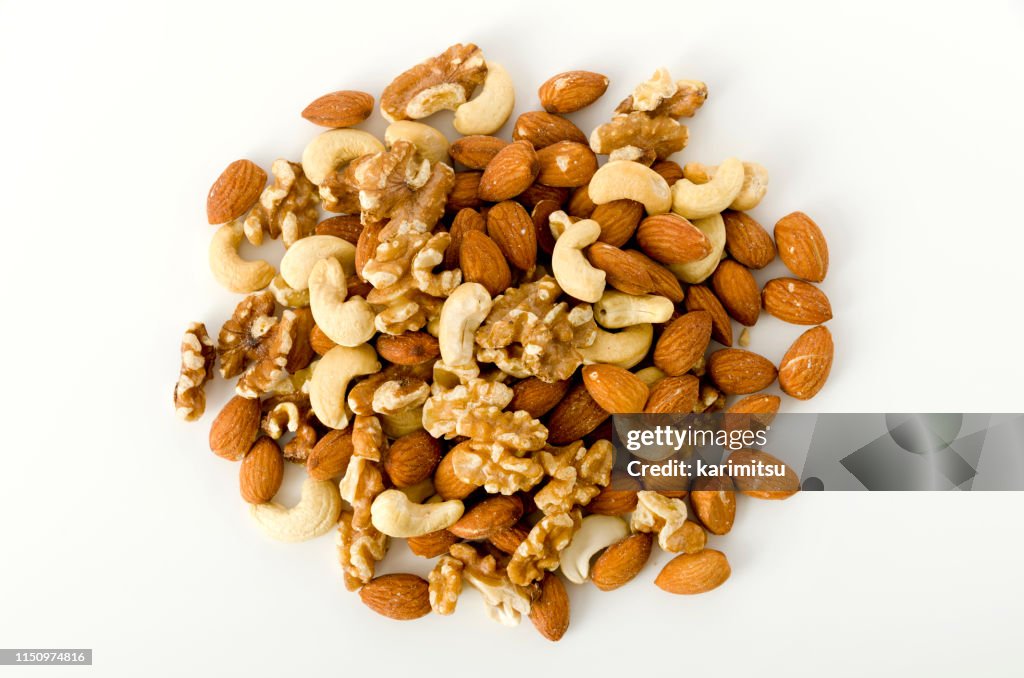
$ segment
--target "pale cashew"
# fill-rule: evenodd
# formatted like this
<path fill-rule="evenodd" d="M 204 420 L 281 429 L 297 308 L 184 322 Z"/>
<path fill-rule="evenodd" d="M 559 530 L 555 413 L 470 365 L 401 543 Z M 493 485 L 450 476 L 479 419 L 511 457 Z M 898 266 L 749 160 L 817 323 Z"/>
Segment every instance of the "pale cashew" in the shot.
<path fill-rule="evenodd" d="M 769 175 L 767 169 L 758 163 L 743 161 L 744 180 L 739 193 L 729 206 L 730 210 L 745 211 L 755 208 L 763 198 L 766 192 L 769 181 Z M 696 184 L 705 184 L 713 178 L 718 168 L 706 166 L 699 163 L 688 163 L 683 169 L 684 177 Z"/>
<path fill-rule="evenodd" d="M 598 324 L 609 329 L 622 328 L 645 323 L 662 323 L 667 322 L 676 308 L 670 299 L 656 295 L 633 295 L 614 290 L 607 290 L 594 306 L 594 317 Z"/>
<path fill-rule="evenodd" d="M 473 282 L 465 282 L 455 289 L 442 306 L 438 330 L 438 341 L 443 362 L 452 369 L 456 369 L 474 364 L 475 333 L 491 310 L 492 302 L 490 294 L 481 284 Z"/>
<path fill-rule="evenodd" d="M 432 478 L 428 478 L 416 484 L 405 487 L 400 489 L 412 503 L 434 503 L 441 500 L 439 496 L 435 494 L 435 489 Z"/>
<path fill-rule="evenodd" d="M 302 163 L 304 174 L 315 184 L 320 185 L 333 172 L 349 162 L 361 156 L 380 152 L 384 150 L 384 145 L 370 133 L 358 129 L 345 128 L 329 130 L 315 137 L 303 150 Z"/>
<path fill-rule="evenodd" d="M 423 429 L 422 416 L 423 405 L 419 405 L 391 414 L 384 414 L 378 415 L 381 423 L 382 430 L 388 437 L 396 439 L 417 431 Z"/>
<path fill-rule="evenodd" d="M 402 120 L 390 124 L 385 131 L 384 137 L 386 146 L 390 149 L 395 142 L 402 140 L 407 141 L 415 147 L 422 157 L 427 159 L 431 164 L 448 161 L 449 152 L 449 141 L 440 131 L 426 124 L 409 120 Z"/>
<path fill-rule="evenodd" d="M 717 214 L 728 208 L 737 197 L 743 187 L 745 174 L 743 164 L 738 158 L 728 158 L 717 168 L 708 182 L 701 184 L 696 184 L 685 178 L 678 181 L 672 186 L 672 208 L 674 212 L 688 219 L 700 219 Z"/>
<path fill-rule="evenodd" d="M 562 233 L 574 223 L 572 218 L 562 210 L 558 210 L 549 216 L 549 227 L 552 234 L 556 241 L 561 237 Z"/>
<path fill-rule="evenodd" d="M 655 366 L 650 366 L 633 373 L 649 387 L 652 387 L 667 376 L 667 374 Z"/>
<path fill-rule="evenodd" d="M 647 354 L 653 339 L 653 325 L 649 324 L 634 325 L 616 333 L 609 333 L 597 327 L 597 337 L 592 345 L 588 347 L 581 347 L 577 349 L 587 364 L 605 363 L 628 369 L 641 362 Z"/>
<path fill-rule="evenodd" d="M 333 341 L 340 346 L 355 347 L 368 341 L 376 332 L 374 324 L 375 313 L 363 297 L 359 296 L 346 300 L 347 290 L 347 281 L 341 264 L 335 257 L 318 260 L 308 278 L 310 309 L 318 327 Z"/>
<path fill-rule="evenodd" d="M 582 250 L 597 240 L 601 233 L 601 225 L 594 220 L 586 219 L 570 225 L 557 240 L 552 255 L 552 268 L 554 276 L 561 288 L 568 294 L 582 301 L 592 303 L 598 301 L 605 289 L 606 273 L 592 266 L 583 254 Z"/>
<path fill-rule="evenodd" d="M 220 226 L 212 238 L 209 249 L 209 265 L 216 280 L 230 291 L 238 293 L 249 293 L 263 289 L 273 280 L 276 274 L 274 267 L 264 260 L 247 261 L 241 258 L 238 252 L 238 248 L 244 237 L 244 230 L 241 222 L 236 220 Z"/>
<path fill-rule="evenodd" d="M 355 246 L 339 237 L 328 235 L 313 235 L 296 241 L 285 253 L 281 261 L 281 275 L 286 283 L 294 290 L 307 290 L 309 276 L 317 262 L 326 258 L 335 258 L 341 263 L 346 277 L 355 273 Z"/>
<path fill-rule="evenodd" d="M 463 515 L 464 507 L 462 501 L 456 500 L 425 504 L 414 504 L 401 490 L 391 489 L 383 492 L 374 499 L 371 508 L 371 522 L 378 531 L 391 537 L 406 538 L 420 536 L 450 527 Z"/>
<path fill-rule="evenodd" d="M 303 484 L 301 498 L 295 506 L 288 508 L 278 503 L 268 503 L 251 506 L 250 511 L 253 518 L 268 536 L 274 539 L 287 542 L 300 542 L 320 536 L 329 531 L 337 524 L 342 506 L 341 499 L 337 483 L 327 480 L 315 480 L 308 477 Z"/>
<path fill-rule="evenodd" d="M 489 135 L 499 130 L 510 117 L 515 101 L 514 86 L 508 73 L 501 65 L 487 60 L 487 74 L 480 93 L 472 100 L 461 105 L 456 109 L 453 122 L 455 128 L 461 135 Z"/>
<path fill-rule="evenodd" d="M 573 536 L 571 542 L 560 554 L 561 571 L 569 581 L 578 584 L 583 584 L 589 577 L 591 559 L 599 552 L 629 536 L 630 530 L 626 522 L 618 516 L 594 514 L 583 518 L 580 528 Z"/>
<path fill-rule="evenodd" d="M 723 256 L 726 239 L 726 234 L 723 217 L 719 214 L 715 214 L 709 217 L 692 221 L 693 225 L 703 232 L 711 244 L 712 250 L 705 258 L 692 262 L 668 265 L 667 267 L 679 280 L 691 284 L 697 284 L 702 282 L 714 272 Z"/>
<path fill-rule="evenodd" d="M 672 190 L 665 179 L 655 171 L 640 163 L 626 160 L 618 160 L 605 163 L 593 176 L 588 187 L 588 192 L 592 202 L 598 205 L 621 199 L 630 199 L 643 203 L 647 212 L 652 215 L 668 212 L 672 204 Z"/>
<path fill-rule="evenodd" d="M 346 401 L 346 393 L 350 382 L 354 377 L 378 372 L 381 368 L 374 350 L 370 345 L 364 344 L 355 348 L 336 346 L 330 350 L 320 359 L 309 383 L 309 391 L 311 406 L 318 419 L 326 426 L 336 429 L 344 429 L 349 423 L 349 412 Z"/>

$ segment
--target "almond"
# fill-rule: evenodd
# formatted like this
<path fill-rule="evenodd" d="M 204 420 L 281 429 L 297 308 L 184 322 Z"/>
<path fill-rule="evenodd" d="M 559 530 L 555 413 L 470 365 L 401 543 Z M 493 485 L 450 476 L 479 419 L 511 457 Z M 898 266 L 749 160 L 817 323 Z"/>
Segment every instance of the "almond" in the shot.
<path fill-rule="evenodd" d="M 331 430 L 317 441 L 306 460 L 306 466 L 309 477 L 315 480 L 327 480 L 344 475 L 353 454 L 352 432 L 350 428 L 343 430 Z"/>
<path fill-rule="evenodd" d="M 538 94 L 541 104 L 545 110 L 551 113 L 569 113 L 577 111 L 593 103 L 606 92 L 609 82 L 606 76 L 588 71 L 576 70 L 561 73 L 552 77 L 543 83 L 538 90 Z"/>
<path fill-rule="evenodd" d="M 774 229 L 774 233 L 780 257 L 787 268 L 800 278 L 813 282 L 822 282 L 827 274 L 829 263 L 829 255 L 827 243 L 822 232 L 815 222 L 807 215 L 798 211 L 790 214 L 779 220 Z"/>
<path fill-rule="evenodd" d="M 459 210 L 453 219 L 449 230 L 450 242 L 444 253 L 444 267 L 450 270 L 458 267 L 458 260 L 464 235 L 467 231 L 474 230 L 482 233 L 486 232 L 486 224 L 479 212 L 472 208 L 464 208 Z"/>
<path fill-rule="evenodd" d="M 406 332 L 399 335 L 380 334 L 376 342 L 376 348 L 379 356 L 394 364 L 403 365 L 416 365 L 436 359 L 440 355 L 439 344 L 436 338 L 425 332 Z"/>
<path fill-rule="evenodd" d="M 561 206 L 568 199 L 569 193 L 569 188 L 548 186 L 535 182 L 515 199 L 529 209 L 533 208 L 540 202 L 544 200 L 552 200 Z"/>
<path fill-rule="evenodd" d="M 711 315 L 704 311 L 691 311 L 672 321 L 664 330 L 655 347 L 653 358 L 655 365 L 670 376 L 680 376 L 689 371 L 703 356 L 710 341 L 711 331 Z"/>
<path fill-rule="evenodd" d="M 597 206 L 592 201 L 589 195 L 588 186 L 580 186 L 573 191 L 569 200 L 566 210 L 569 215 L 575 217 L 582 219 L 590 218 Z"/>
<path fill-rule="evenodd" d="M 653 164 L 650 168 L 664 178 L 670 187 L 684 177 L 683 168 L 676 162 L 669 160 L 663 160 Z"/>
<path fill-rule="evenodd" d="M 675 303 L 683 302 L 684 297 L 683 290 L 678 278 L 669 270 L 640 252 L 635 252 L 636 255 L 644 260 L 647 266 L 648 272 L 655 285 L 654 292 L 659 295 L 664 296 L 668 298 Z"/>
<path fill-rule="evenodd" d="M 487 215 L 486 225 L 487 233 L 496 243 L 512 265 L 523 272 L 530 272 L 535 268 L 537 252 L 537 241 L 532 219 L 523 206 L 514 201 L 506 200 L 491 207 Z"/>
<path fill-rule="evenodd" d="M 600 590 L 609 591 L 620 587 L 636 577 L 649 559 L 653 543 L 653 536 L 649 533 L 636 533 L 607 548 L 596 560 L 591 569 L 591 580 Z"/>
<path fill-rule="evenodd" d="M 363 226 L 359 215 L 338 215 L 324 220 L 317 224 L 315 231 L 315 235 L 330 235 L 341 238 L 354 245 L 358 243 L 359 237 L 363 230 Z"/>
<path fill-rule="evenodd" d="M 711 316 L 712 328 L 712 338 L 727 347 L 731 347 L 733 343 L 733 333 L 730 318 L 722 304 L 712 291 L 703 285 L 691 285 L 688 289 L 686 295 L 686 307 L 688 311 L 702 310 L 707 312 Z"/>
<path fill-rule="evenodd" d="M 508 411 L 526 411 L 532 418 L 539 418 L 548 413 L 563 397 L 569 389 L 571 382 L 567 380 L 552 382 L 545 382 L 536 377 L 529 377 L 518 382 L 512 386 L 513 397 L 507 408 Z"/>
<path fill-rule="evenodd" d="M 775 257 L 776 253 L 775 246 L 770 235 L 759 223 L 744 212 L 725 210 L 722 215 L 726 231 L 726 247 L 729 253 L 735 260 L 751 269 L 761 269 L 768 265 Z"/>
<path fill-rule="evenodd" d="M 736 402 L 726 410 L 726 414 L 747 414 L 774 415 L 779 411 L 781 400 L 778 396 L 766 394 L 754 394 L 746 397 Z"/>
<path fill-rule="evenodd" d="M 511 527 L 522 517 L 524 508 L 522 500 L 517 495 L 505 496 L 497 495 L 484 500 L 466 511 L 458 521 L 447 529 L 458 538 L 474 540 L 488 538 L 497 531 Z"/>
<path fill-rule="evenodd" d="M 435 490 L 444 500 L 457 499 L 463 499 L 468 496 L 475 490 L 476 486 L 463 481 L 456 476 L 452 464 L 452 452 L 459 447 L 457 445 L 442 458 L 435 471 L 433 478 Z"/>
<path fill-rule="evenodd" d="M 463 235 L 459 259 L 464 281 L 481 283 L 493 297 L 505 291 L 511 285 L 511 272 L 504 255 L 496 243 L 484 233 L 469 231 Z"/>
<path fill-rule="evenodd" d="M 745 326 L 753 326 L 757 322 L 760 312 L 760 291 L 757 283 L 750 271 L 745 266 L 732 260 L 722 260 L 712 276 L 711 281 L 715 293 L 729 315 Z"/>
<path fill-rule="evenodd" d="M 784 475 L 767 476 L 750 473 L 736 476 L 732 478 L 738 490 L 744 494 L 755 498 L 776 500 L 788 498 L 799 491 L 800 487 L 799 477 L 788 465 L 772 455 L 759 450 L 746 449 L 736 451 L 729 455 L 727 463 L 733 466 L 744 466 L 753 470 L 759 463 L 768 466 L 784 466 Z"/>
<path fill-rule="evenodd" d="M 407 539 L 407 543 L 410 549 L 415 555 L 426 558 L 434 558 L 447 553 L 452 545 L 460 541 L 458 537 L 445 529 L 440 530 L 416 537 L 411 537 Z"/>
<path fill-rule="evenodd" d="M 636 509 L 638 502 L 638 489 L 619 489 L 608 487 L 602 489 L 587 506 L 588 513 L 607 515 L 621 515 L 632 512 Z"/>
<path fill-rule="evenodd" d="M 785 354 L 780 364 L 778 377 L 780 386 L 785 393 L 800 400 L 806 400 L 815 396 L 824 385 L 829 375 L 833 361 L 834 345 L 830 331 L 823 325 L 805 331 L 790 347 Z"/>
<path fill-rule="evenodd" d="M 597 157 L 587 144 L 568 141 L 562 141 L 547 146 L 538 151 L 536 155 L 539 167 L 539 171 L 536 177 L 537 182 L 545 186 L 572 188 L 587 184 L 597 169 Z"/>
<path fill-rule="evenodd" d="M 250 160 L 242 159 L 233 162 L 225 168 L 210 189 L 207 199 L 207 215 L 209 224 L 221 224 L 229 222 L 245 214 L 258 200 L 267 180 L 267 173 Z"/>
<path fill-rule="evenodd" d="M 532 604 L 529 614 L 530 620 L 541 635 L 550 641 L 558 641 L 565 633 L 569 625 L 570 611 L 569 599 L 563 583 L 557 574 L 553 572 L 547 572 L 539 584 L 540 596 Z"/>
<path fill-rule="evenodd" d="M 479 208 L 482 203 L 479 194 L 482 172 L 478 171 L 464 171 L 455 173 L 453 186 L 447 197 L 446 208 L 449 212 L 457 212 L 464 208 Z"/>
<path fill-rule="evenodd" d="M 588 144 L 587 136 L 577 126 L 567 119 L 560 116 L 543 111 L 533 111 L 521 114 L 516 120 L 513 130 L 513 140 L 527 140 L 538 150 L 555 143 L 562 141 L 570 141 L 582 144 Z"/>
<path fill-rule="evenodd" d="M 703 232 L 687 220 L 675 214 L 668 213 L 648 217 L 641 221 L 636 233 L 637 241 L 643 251 L 652 258 L 664 264 L 675 264 L 696 261 L 707 257 L 711 251 L 711 243 Z"/>
<path fill-rule="evenodd" d="M 308 367 L 315 353 L 310 343 L 309 337 L 315 322 L 311 311 L 308 307 L 292 309 L 291 311 L 294 315 L 294 339 L 287 356 L 285 368 L 290 375 Z"/>
<path fill-rule="evenodd" d="M 310 345 L 314 352 L 322 356 L 337 345 L 315 324 L 310 331 L 309 340 Z"/>
<path fill-rule="evenodd" d="M 731 573 L 730 567 L 725 555 L 719 551 L 706 549 L 697 553 L 679 555 L 667 563 L 655 580 L 656 585 L 667 592 L 675 594 L 696 594 L 709 591 L 719 586 L 727 580 Z"/>
<path fill-rule="evenodd" d="M 679 376 L 669 376 L 659 380 L 650 390 L 650 394 L 643 412 L 651 414 L 676 413 L 692 413 L 697 403 L 700 386 L 699 380 L 696 376 L 686 374 Z"/>
<path fill-rule="evenodd" d="M 412 574 L 401 573 L 378 576 L 360 588 L 359 595 L 363 603 L 372 610 L 384 616 L 397 620 L 410 620 L 422 617 L 431 611 L 428 582 L 420 577 Z"/>
<path fill-rule="evenodd" d="M 440 443 L 428 433 L 422 429 L 401 437 L 393 442 L 384 457 L 383 468 L 394 485 L 399 488 L 410 487 L 430 477 L 438 466 L 441 459 L 441 450 Z"/>
<path fill-rule="evenodd" d="M 243 499 L 250 504 L 262 504 L 271 501 L 281 487 L 284 470 L 284 458 L 278 444 L 270 438 L 263 437 L 256 442 L 242 460 L 239 471 L 240 490 Z"/>
<path fill-rule="evenodd" d="M 517 524 L 510 527 L 496 531 L 490 535 L 489 542 L 502 552 L 510 555 L 514 553 L 522 542 L 526 539 L 530 531 L 529 528 L 521 524 Z"/>
<path fill-rule="evenodd" d="M 374 109 L 374 97 L 366 92 L 344 90 L 330 93 L 320 97 L 308 105 L 302 112 L 302 117 L 313 123 L 324 127 L 337 128 L 350 127 L 360 123 L 367 119 Z"/>
<path fill-rule="evenodd" d="M 606 364 L 586 366 L 582 371 L 583 382 L 593 399 L 607 412 L 612 414 L 625 413 L 637 413 L 642 411 L 649 395 L 649 388 L 639 377 L 623 368 Z"/>
<path fill-rule="evenodd" d="M 457 140 L 450 145 L 449 152 L 454 160 L 471 169 L 483 170 L 500 150 L 508 146 L 509 142 L 493 136 L 471 135 Z"/>
<path fill-rule="evenodd" d="M 723 535 L 729 532 L 734 524 L 736 508 L 735 489 L 731 479 L 725 475 L 717 477 L 699 477 L 694 479 L 689 495 L 694 511 L 707 530 L 716 535 Z"/>
<path fill-rule="evenodd" d="M 643 295 L 653 292 L 655 288 L 654 281 L 649 273 L 645 259 L 634 252 L 620 249 L 611 245 L 601 242 L 597 242 L 585 249 L 586 257 L 594 267 L 605 271 L 607 284 L 625 293 L 635 295 Z"/>
<path fill-rule="evenodd" d="M 600 241 L 619 248 L 631 239 L 644 215 L 644 208 L 642 204 L 636 201 L 628 199 L 619 199 L 595 207 L 590 216 L 584 218 L 592 218 L 601 225 Z"/>
<path fill-rule="evenodd" d="M 579 384 L 570 390 L 549 415 L 547 427 L 549 431 L 548 442 L 553 445 L 564 445 L 581 439 L 595 429 L 609 417 L 609 413 L 598 404 L 590 394 L 585 385 Z"/>
<path fill-rule="evenodd" d="M 820 289 L 809 283 L 793 278 L 780 278 L 767 282 L 762 292 L 762 302 L 766 311 L 772 315 L 786 322 L 803 325 L 817 325 L 826 322 L 832 318 L 832 309 L 827 296 Z"/>
<path fill-rule="evenodd" d="M 480 180 L 478 194 L 481 199 L 494 202 L 510 199 L 518 195 L 531 185 L 537 177 L 540 167 L 538 156 L 533 147 L 528 141 L 517 141 L 502 148 L 487 165 Z"/>
<path fill-rule="evenodd" d="M 726 394 L 746 394 L 762 390 L 774 382 L 777 375 L 776 367 L 763 356 L 743 349 L 729 348 L 713 352 L 707 362 L 708 373 L 719 388 Z"/>
<path fill-rule="evenodd" d="M 228 401 L 212 423 L 209 435 L 209 443 L 211 451 L 223 458 L 233 461 L 241 460 L 252 446 L 259 432 L 261 413 L 259 400 L 234 396 Z"/>
<path fill-rule="evenodd" d="M 533 208 L 531 215 L 534 227 L 535 237 L 539 248 L 549 255 L 553 252 L 555 240 L 550 228 L 550 215 L 561 209 L 560 204 L 553 200 L 546 199 L 538 202 Z"/>

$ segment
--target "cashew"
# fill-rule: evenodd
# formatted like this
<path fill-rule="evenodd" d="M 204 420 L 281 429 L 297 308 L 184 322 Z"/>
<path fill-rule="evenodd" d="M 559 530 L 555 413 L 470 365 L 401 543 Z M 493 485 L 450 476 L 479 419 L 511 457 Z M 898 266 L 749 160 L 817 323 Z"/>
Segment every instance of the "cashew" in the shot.
<path fill-rule="evenodd" d="M 383 492 L 374 499 L 371 508 L 371 521 L 374 527 L 382 533 L 392 537 L 406 538 L 420 536 L 450 527 L 463 515 L 464 507 L 461 501 L 455 500 L 426 504 L 414 504 L 401 490 L 391 489 Z"/>
<path fill-rule="evenodd" d="M 490 311 L 492 304 L 491 296 L 481 284 L 473 282 L 466 282 L 458 286 L 443 304 L 440 314 L 438 333 L 439 347 L 443 362 L 452 369 L 456 369 L 474 364 L 475 333 Z"/>
<path fill-rule="evenodd" d="M 442 499 L 436 494 L 432 478 L 428 478 L 416 484 L 405 487 L 400 489 L 412 503 L 435 503 L 435 497 L 439 501 Z"/>
<path fill-rule="evenodd" d="M 549 227 L 552 234 L 556 241 L 561 237 L 562 233 L 573 224 L 573 219 L 561 209 L 549 215 Z"/>
<path fill-rule="evenodd" d="M 449 141 L 440 131 L 426 124 L 409 120 L 402 120 L 390 124 L 384 133 L 385 143 L 389 149 L 396 142 L 402 140 L 407 141 L 413 145 L 421 155 L 432 164 L 447 161 L 449 154 Z"/>
<path fill-rule="evenodd" d="M 654 215 L 668 212 L 672 204 L 672 190 L 664 178 L 652 169 L 640 163 L 626 160 L 609 161 L 593 175 L 588 187 L 588 192 L 592 202 L 596 205 L 604 204 L 619 199 L 630 199 L 643 203 L 648 214 Z"/>
<path fill-rule="evenodd" d="M 664 323 L 670 318 L 675 309 L 674 305 L 670 299 L 656 295 L 633 295 L 609 289 L 594 306 L 594 316 L 597 323 L 608 329 L 621 328 L 644 323 Z"/>
<path fill-rule="evenodd" d="M 264 289 L 274 278 L 277 272 L 268 262 L 261 260 L 248 261 L 241 258 L 238 252 L 238 248 L 244 237 L 244 230 L 241 222 L 236 220 L 220 226 L 212 238 L 209 249 L 209 265 L 214 276 L 219 283 L 232 292 L 241 293 L 248 293 Z"/>
<path fill-rule="evenodd" d="M 334 257 L 342 264 L 345 276 L 355 274 L 355 246 L 339 237 L 327 235 L 313 235 L 296 241 L 285 253 L 281 261 L 281 275 L 286 283 L 294 290 L 308 290 L 308 279 L 316 263 L 322 259 Z"/>
<path fill-rule="evenodd" d="M 309 393 L 312 408 L 318 419 L 326 426 L 336 429 L 343 429 L 349 424 L 349 413 L 346 402 L 346 393 L 349 383 L 354 377 L 374 373 L 382 369 L 374 350 L 368 343 L 354 348 L 339 346 L 334 347 L 321 358 L 310 380 Z"/>
<path fill-rule="evenodd" d="M 652 387 L 668 375 L 660 369 L 654 366 L 650 366 L 633 373 L 649 387 Z"/>
<path fill-rule="evenodd" d="M 370 133 L 358 129 L 345 128 L 329 130 L 315 137 L 303 150 L 302 163 L 304 174 L 315 184 L 319 185 L 334 171 L 358 157 L 383 151 L 385 146 Z"/>
<path fill-rule="evenodd" d="M 378 415 L 380 419 L 383 432 L 389 437 L 396 439 L 417 431 L 423 429 L 422 416 L 423 407 L 420 405 L 402 410 L 393 414 L 382 414 Z"/>
<path fill-rule="evenodd" d="M 557 240 L 552 255 L 552 270 L 557 282 L 566 293 L 582 301 L 592 303 L 599 300 L 605 288 L 606 272 L 592 266 L 583 254 L 582 250 L 597 240 L 601 233 L 600 223 L 590 219 L 585 219 L 568 226 Z"/>
<path fill-rule="evenodd" d="M 703 281 L 712 274 L 717 267 L 723 255 L 726 239 L 726 233 L 723 219 L 720 214 L 716 214 L 703 219 L 692 220 L 692 224 L 702 231 L 708 239 L 712 247 L 711 253 L 704 258 L 697 261 L 678 264 L 673 264 L 666 266 L 679 280 L 691 284 L 697 284 Z"/>
<path fill-rule="evenodd" d="M 634 325 L 616 333 L 609 333 L 597 327 L 597 338 L 591 346 L 577 349 L 587 364 L 605 363 L 628 369 L 641 362 L 649 350 L 653 337 L 653 326 L 649 324 Z"/>
<path fill-rule="evenodd" d="M 367 342 L 375 333 L 374 319 L 376 314 L 363 297 L 356 296 L 346 301 L 347 289 L 346 279 L 340 262 L 332 257 L 318 260 L 308 278 L 310 307 L 317 325 L 332 341 L 341 346 L 354 347 Z"/>
<path fill-rule="evenodd" d="M 318 481 L 308 477 L 304 482 L 300 500 L 295 506 L 288 508 L 278 503 L 268 503 L 250 506 L 251 516 L 269 537 L 286 542 L 300 542 L 320 536 L 331 530 L 338 522 L 341 509 L 341 499 L 337 483 L 327 480 Z"/>
<path fill-rule="evenodd" d="M 561 571 L 568 580 L 577 584 L 583 584 L 589 577 L 591 559 L 600 551 L 630 535 L 630 529 L 626 522 L 618 516 L 594 514 L 583 518 L 580 529 L 573 535 L 571 543 L 560 553 Z"/>
<path fill-rule="evenodd" d="M 742 162 L 744 169 L 744 180 L 740 192 L 729 206 L 731 210 L 744 211 L 755 208 L 761 201 L 766 193 L 769 177 L 767 169 L 758 163 Z"/>
<path fill-rule="evenodd" d="M 515 104 L 514 86 L 508 73 L 501 65 L 487 60 L 487 74 L 480 93 L 472 100 L 461 105 L 456 109 L 453 122 L 455 128 L 461 135 L 489 135 L 499 130 L 509 118 Z"/>
<path fill-rule="evenodd" d="M 729 207 L 739 194 L 744 184 L 745 173 L 743 164 L 738 158 L 728 158 L 716 169 L 708 182 L 701 184 L 696 184 L 685 178 L 678 181 L 672 186 L 672 210 L 687 219 L 700 219 L 717 214 Z"/>

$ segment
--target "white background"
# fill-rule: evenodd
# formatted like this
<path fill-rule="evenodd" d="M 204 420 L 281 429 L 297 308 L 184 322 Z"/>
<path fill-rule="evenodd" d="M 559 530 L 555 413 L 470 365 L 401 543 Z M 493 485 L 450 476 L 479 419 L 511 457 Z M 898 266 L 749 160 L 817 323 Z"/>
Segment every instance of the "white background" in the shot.
<path fill-rule="evenodd" d="M 518 85 L 517 112 L 536 108 L 536 85 L 557 71 L 586 67 L 611 76 L 611 91 L 576 121 L 588 132 L 634 84 L 658 67 L 709 83 L 710 99 L 690 125 L 691 143 L 680 158 L 715 163 L 732 153 L 765 164 L 773 174 L 768 196 L 754 214 L 767 225 L 796 208 L 815 216 L 831 243 L 832 269 L 824 287 L 834 303 L 837 353 L 833 378 L 818 399 L 786 411 L 1023 411 L 1024 364 L 1016 351 L 1022 336 L 1021 114 L 1024 13 L 1021 3 L 773 2 L 463 3 L 287 2 L 51 3 L 0 1 L 0 182 L 7 310 L 3 333 L 5 448 L 0 475 L 0 647 L 95 647 L 92 669 L 24 669 L 24 674 L 173 675 L 189 672 L 230 675 L 605 675 L 630 671 L 774 675 L 1017 674 L 1024 602 L 1021 494 L 803 495 L 783 503 L 742 502 L 736 530 L 712 542 L 727 552 L 735 573 L 725 587 L 703 597 L 672 597 L 653 587 L 654 563 L 631 586 L 607 595 L 585 586 L 571 589 L 573 624 L 561 644 L 549 644 L 526 623 L 511 632 L 485 619 L 480 601 L 467 594 L 455 616 L 400 624 L 375 616 L 343 589 L 331 535 L 296 547 L 268 542 L 251 524 L 237 490 L 237 468 L 207 452 L 206 427 L 228 393 L 224 383 L 210 389 L 210 412 L 199 425 L 178 423 L 170 407 L 181 332 L 190 320 L 204 320 L 214 333 L 237 299 L 217 287 L 206 267 L 205 191 L 228 161 L 247 156 L 266 168 L 278 156 L 295 159 L 317 130 L 297 115 L 312 98 L 338 88 L 379 91 L 399 71 L 457 41 L 474 41 L 510 71 Z M 798 331 L 767 320 L 756 327 L 753 347 L 776 361 Z M 427 572 L 428 563 L 400 553 L 382 569 Z M 291 500 L 301 471 L 292 468 L 283 499 Z"/>

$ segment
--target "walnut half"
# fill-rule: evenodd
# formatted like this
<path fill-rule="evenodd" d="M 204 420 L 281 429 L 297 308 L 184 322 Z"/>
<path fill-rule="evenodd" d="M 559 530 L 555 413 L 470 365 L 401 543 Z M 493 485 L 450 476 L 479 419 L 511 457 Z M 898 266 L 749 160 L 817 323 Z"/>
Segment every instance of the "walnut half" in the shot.
<path fill-rule="evenodd" d="M 186 421 L 195 421 L 203 415 L 206 406 L 205 385 L 213 376 L 213 368 L 216 356 L 216 351 L 203 323 L 191 323 L 185 333 L 181 345 L 181 367 L 178 381 L 174 390 L 174 401 L 176 414 Z"/>
<path fill-rule="evenodd" d="M 482 85 L 487 73 L 487 67 L 481 51 L 475 44 L 457 44 L 450 47 L 441 54 L 426 60 L 395 78 L 382 93 L 380 102 L 382 115 L 390 122 L 407 119 L 418 119 L 426 117 L 440 110 L 453 110 L 467 101 L 477 86 Z"/>

